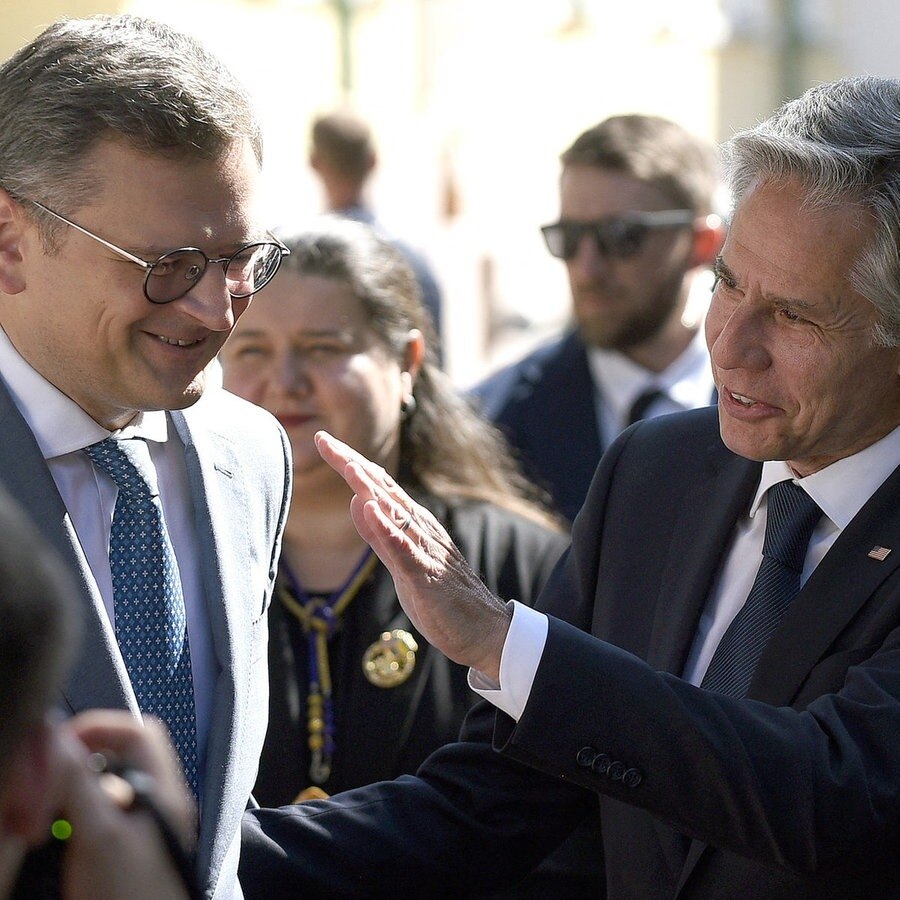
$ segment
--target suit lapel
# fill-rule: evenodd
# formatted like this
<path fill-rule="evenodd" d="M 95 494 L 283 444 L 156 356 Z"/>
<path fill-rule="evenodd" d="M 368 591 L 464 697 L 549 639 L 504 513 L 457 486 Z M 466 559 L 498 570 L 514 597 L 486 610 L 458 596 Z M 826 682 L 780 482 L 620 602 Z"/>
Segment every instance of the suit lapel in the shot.
<path fill-rule="evenodd" d="M 708 476 L 697 488 L 687 493 L 673 519 L 673 538 L 662 579 L 646 662 L 660 670 L 681 676 L 696 634 L 697 624 L 730 543 L 722 538 L 731 534 L 739 517 L 746 512 L 759 477 L 760 465 L 723 451 L 717 440 L 710 460 Z M 682 882 L 706 846 L 674 834 L 664 823 L 654 820 L 657 837 L 668 858 L 687 857 L 682 876 Z M 698 516 L 698 510 L 704 510 L 703 516 Z"/>
<path fill-rule="evenodd" d="M 81 642 L 62 693 L 66 704 L 72 712 L 87 708 L 101 707 L 130 709 L 137 714 L 137 707 L 102 599 L 69 516 L 33 434 L 0 381 L 0 469 L 0 478 L 9 493 L 29 514 L 47 541 L 60 555 L 74 577 L 77 596 L 82 606 L 82 627 Z"/>
<path fill-rule="evenodd" d="M 847 624 L 872 597 L 876 589 L 900 566 L 900 518 L 895 514 L 900 488 L 900 467 L 885 482 L 840 535 L 792 603 L 782 622 L 762 654 L 748 692 L 748 697 L 778 706 L 786 706 L 792 703 L 808 674 Z M 679 895 L 709 845 L 696 840 L 691 843 L 675 896 Z M 874 546 L 890 547 L 894 552 L 882 562 L 867 556 Z"/>
<path fill-rule="evenodd" d="M 711 461 L 708 478 L 696 489 L 686 493 L 674 520 L 673 537 L 661 582 L 661 595 L 657 603 L 647 661 L 657 669 L 681 675 L 696 633 L 697 624 L 729 544 L 722 536 L 730 536 L 740 515 L 746 512 L 759 477 L 760 465 L 728 453 Z"/>
<path fill-rule="evenodd" d="M 586 350 L 574 331 L 559 345 L 558 352 L 542 365 L 535 361 L 533 371 L 526 370 L 523 374 L 525 380 L 531 382 L 532 388 L 528 403 L 541 410 L 541 416 L 525 415 L 521 421 L 521 428 L 527 435 L 528 454 L 532 457 L 538 470 L 544 472 L 567 472 L 566 479 L 558 488 L 560 505 L 574 514 L 580 506 L 602 453 L 597 413 L 595 387 L 589 369 Z"/>
<path fill-rule="evenodd" d="M 788 705 L 792 703 L 805 678 L 847 624 L 871 598 L 879 586 L 900 564 L 900 519 L 895 512 L 900 498 L 900 469 L 897 469 L 885 482 L 848 525 L 812 574 L 789 608 L 783 621 L 762 654 L 747 696 L 777 705 Z M 869 557 L 867 553 L 877 546 L 892 548 L 893 552 L 883 561 Z"/>
<path fill-rule="evenodd" d="M 248 654 L 236 650 L 246 645 L 250 622 L 246 599 L 253 596 L 242 548 L 249 547 L 249 527 L 236 476 L 239 469 L 229 441 L 215 432 L 207 419 L 197 428 L 197 418 L 203 412 L 194 408 L 169 414 L 185 448 L 185 463 L 194 511 L 201 576 L 218 672 L 215 683 L 205 762 L 205 773 L 198 861 L 201 870 L 209 869 L 214 884 L 234 829 L 222 819 L 235 805 L 223 802 L 226 786 L 233 781 L 234 761 L 241 758 L 239 750 L 243 724 L 238 718 L 239 698 L 246 693 L 250 678 Z"/>

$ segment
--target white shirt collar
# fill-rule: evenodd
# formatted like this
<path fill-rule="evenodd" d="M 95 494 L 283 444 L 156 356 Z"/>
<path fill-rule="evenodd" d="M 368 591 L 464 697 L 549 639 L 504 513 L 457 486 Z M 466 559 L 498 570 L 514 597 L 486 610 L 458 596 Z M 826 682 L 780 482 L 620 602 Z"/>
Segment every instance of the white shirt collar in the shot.
<path fill-rule="evenodd" d="M 682 354 L 661 373 L 654 373 L 617 351 L 588 347 L 588 357 L 592 376 L 599 387 L 606 402 L 619 420 L 625 418 L 633 403 L 645 390 L 655 387 L 663 391 L 678 405 L 686 409 L 708 405 L 712 399 L 713 381 L 703 329 L 699 328 L 694 337 Z"/>
<path fill-rule="evenodd" d="M 17 351 L 3 329 L 0 327 L 0 372 L 18 409 L 34 434 L 44 458 L 49 459 L 78 450 L 109 437 L 111 433 L 96 422 L 72 400 L 38 373 Z M 141 437 L 159 442 L 167 441 L 168 422 L 164 411 L 140 412 L 129 425 L 114 434 L 123 437 Z"/>
<path fill-rule="evenodd" d="M 844 529 L 900 463 L 900 426 L 881 439 L 858 453 L 840 460 L 802 479 L 795 478 L 787 463 L 782 461 L 764 461 L 760 482 L 750 509 L 751 518 L 755 515 L 768 488 L 781 481 L 791 479 L 805 489 L 832 522 L 840 529 Z"/>

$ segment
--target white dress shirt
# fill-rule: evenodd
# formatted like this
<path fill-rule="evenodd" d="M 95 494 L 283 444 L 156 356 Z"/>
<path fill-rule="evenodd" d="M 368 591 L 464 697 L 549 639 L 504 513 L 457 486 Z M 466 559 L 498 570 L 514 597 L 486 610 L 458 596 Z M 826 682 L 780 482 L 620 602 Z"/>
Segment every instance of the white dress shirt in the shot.
<path fill-rule="evenodd" d="M 81 449 L 113 435 L 118 438 L 142 437 L 147 441 L 152 462 L 156 469 L 164 518 L 180 569 L 185 605 L 195 699 L 199 781 L 203 784 L 205 755 L 217 669 L 213 650 L 208 610 L 201 580 L 194 512 L 184 460 L 184 448 L 164 411 L 139 413 L 125 429 L 112 433 L 100 426 L 79 406 L 40 375 L 21 356 L 0 327 L 0 373 L 16 405 L 30 427 L 66 507 L 103 601 L 111 631 L 114 635 L 115 616 L 109 554 L 109 538 L 118 488 L 106 473 L 96 469 Z"/>
<path fill-rule="evenodd" d="M 699 328 L 695 336 L 684 352 L 661 373 L 655 373 L 639 365 L 620 352 L 588 347 L 588 364 L 597 390 L 595 394 L 597 417 L 602 444 L 604 450 L 628 424 L 628 417 L 635 400 L 646 391 L 657 388 L 665 394 L 653 401 L 647 409 L 646 418 L 710 405 L 713 396 L 714 382 L 703 329 Z"/>
<path fill-rule="evenodd" d="M 805 559 L 801 585 L 805 582 L 847 525 L 900 463 L 900 427 L 867 448 L 802 479 L 794 478 L 786 462 L 772 461 L 763 463 L 761 479 L 747 516 L 739 520 L 733 541 L 701 617 L 683 675 L 691 684 L 700 684 L 720 640 L 747 598 L 761 560 L 767 515 L 767 490 L 778 482 L 791 478 L 813 498 L 824 513 L 812 535 Z M 502 653 L 499 685 L 473 669 L 469 674 L 470 687 L 517 721 L 524 711 L 542 655 L 548 631 L 548 621 L 545 615 L 514 601 L 513 618 Z"/>

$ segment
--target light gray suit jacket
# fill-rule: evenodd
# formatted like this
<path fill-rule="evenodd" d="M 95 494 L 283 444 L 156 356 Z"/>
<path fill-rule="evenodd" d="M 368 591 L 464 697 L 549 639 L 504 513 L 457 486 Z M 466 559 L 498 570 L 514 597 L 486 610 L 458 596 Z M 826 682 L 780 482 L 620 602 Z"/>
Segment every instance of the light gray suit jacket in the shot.
<path fill-rule="evenodd" d="M 169 413 L 185 449 L 186 466 L 194 509 L 202 578 L 218 671 L 214 692 L 198 850 L 198 871 L 207 897 L 226 900 L 242 897 L 237 878 L 241 816 L 251 793 L 265 732 L 268 702 L 267 661 L 267 617 L 290 495 L 292 463 L 286 435 L 268 413 L 222 390 L 212 390 L 191 408 Z M 83 606 L 82 642 L 60 701 L 71 712 L 100 706 L 138 711 L 103 603 L 68 514 L 33 435 L 0 380 L 0 482 L 31 515 L 42 532 L 76 575 Z"/>

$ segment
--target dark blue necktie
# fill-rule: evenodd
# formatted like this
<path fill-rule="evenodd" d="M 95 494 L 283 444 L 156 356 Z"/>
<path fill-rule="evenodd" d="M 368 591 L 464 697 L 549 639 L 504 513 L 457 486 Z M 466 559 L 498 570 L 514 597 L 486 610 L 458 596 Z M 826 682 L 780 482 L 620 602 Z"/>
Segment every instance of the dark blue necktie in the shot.
<path fill-rule="evenodd" d="M 626 424 L 630 425 L 644 418 L 650 407 L 659 399 L 666 397 L 666 392 L 658 388 L 653 387 L 646 390 L 639 395 L 632 404 L 628 413 Z"/>
<path fill-rule="evenodd" d="M 746 602 L 722 637 L 701 684 L 702 688 L 736 698 L 744 697 L 762 652 L 800 588 L 800 581 L 810 537 L 822 514 L 821 510 L 803 489 L 791 481 L 782 481 L 768 490 L 768 508 L 762 560 Z"/>
<path fill-rule="evenodd" d="M 116 636 L 141 712 L 156 715 L 166 723 L 180 756 L 189 785 L 197 793 L 197 757 L 195 710 L 190 655 L 183 593 L 178 565 L 164 522 L 156 485 L 156 476 L 145 441 L 108 439 L 84 449 L 92 462 L 112 478 L 118 489 L 110 537 L 109 557 L 112 577 Z"/>

